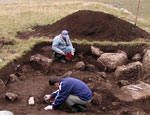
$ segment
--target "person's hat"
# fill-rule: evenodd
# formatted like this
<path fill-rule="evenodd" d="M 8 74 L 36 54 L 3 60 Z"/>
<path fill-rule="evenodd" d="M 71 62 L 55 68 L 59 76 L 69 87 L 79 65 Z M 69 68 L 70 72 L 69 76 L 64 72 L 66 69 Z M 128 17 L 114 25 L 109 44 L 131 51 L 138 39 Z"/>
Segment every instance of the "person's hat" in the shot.
<path fill-rule="evenodd" d="M 68 31 L 67 30 L 63 30 L 61 33 L 62 36 L 66 38 L 66 37 L 70 36 L 68 34 Z"/>

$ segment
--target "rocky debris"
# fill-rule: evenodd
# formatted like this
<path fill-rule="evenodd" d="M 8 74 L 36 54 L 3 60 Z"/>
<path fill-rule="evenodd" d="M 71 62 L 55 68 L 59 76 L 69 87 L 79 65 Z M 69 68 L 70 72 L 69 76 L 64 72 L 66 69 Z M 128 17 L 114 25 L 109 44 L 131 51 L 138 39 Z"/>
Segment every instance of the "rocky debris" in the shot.
<path fill-rule="evenodd" d="M 129 79 L 133 77 L 138 77 L 142 72 L 143 68 L 143 64 L 141 62 L 137 61 L 137 62 L 130 63 L 126 65 L 120 66 L 119 65 L 115 71 L 115 73 L 114 73 L 116 78 L 119 79 Z"/>
<path fill-rule="evenodd" d="M 137 54 L 136 54 L 132 57 L 132 61 L 140 61 L 142 57 L 141 56 L 138 52 Z"/>
<path fill-rule="evenodd" d="M 143 64 L 144 74 L 148 75 L 149 73 L 150 75 L 150 47 L 146 49 L 145 48 L 144 53 L 145 53 L 143 57 Z"/>
<path fill-rule="evenodd" d="M 86 66 L 86 70 L 92 72 L 94 72 L 96 68 L 95 65 L 91 64 L 87 64 Z"/>
<path fill-rule="evenodd" d="M 10 74 L 10 82 L 15 82 L 20 81 L 16 75 L 14 74 Z"/>
<path fill-rule="evenodd" d="M 18 97 L 18 95 L 14 93 L 8 93 L 8 91 L 5 95 L 5 98 L 9 100 L 10 101 L 15 101 Z"/>
<path fill-rule="evenodd" d="M 78 62 L 77 62 L 74 67 L 76 70 L 85 70 L 85 63 L 82 61 Z"/>
<path fill-rule="evenodd" d="M 5 92 L 5 85 L 2 79 L 0 79 L 0 94 Z"/>
<path fill-rule="evenodd" d="M 84 57 L 83 51 L 81 54 L 80 52 L 79 56 L 78 54 L 79 58 L 83 59 Z"/>
<path fill-rule="evenodd" d="M 119 80 L 118 83 L 119 88 L 120 87 L 125 86 L 131 84 L 126 80 Z"/>
<path fill-rule="evenodd" d="M 31 56 L 30 61 L 32 61 L 36 62 L 42 66 L 43 70 L 48 71 L 53 61 L 51 60 L 53 59 L 50 59 L 40 54 L 36 54 L 36 55 Z"/>
<path fill-rule="evenodd" d="M 128 59 L 127 54 L 126 53 L 122 51 L 123 52 L 111 53 L 105 53 L 100 56 L 97 61 L 98 61 L 99 64 L 101 68 L 104 68 L 104 70 L 112 71 L 116 69 L 117 66 L 120 66 L 126 64 L 126 63 Z"/>
<path fill-rule="evenodd" d="M 120 102 L 112 102 L 111 105 L 111 109 L 116 109 L 120 106 Z"/>
<path fill-rule="evenodd" d="M 129 85 L 121 87 L 119 90 L 114 93 L 114 96 L 121 100 L 122 101 L 131 102 L 136 101 L 142 99 L 149 98 L 150 96 L 150 85 L 143 82 L 140 82 L 140 83 L 133 85 Z"/>
<path fill-rule="evenodd" d="M 3 62 L 2 58 L 1 60 L 0 58 L 0 63 Z"/>
<path fill-rule="evenodd" d="M 100 50 L 100 49 L 93 46 L 91 46 L 91 53 L 96 56 L 99 57 L 104 53 L 104 52 Z"/>
<path fill-rule="evenodd" d="M 71 71 L 69 71 L 65 73 L 62 77 L 70 77 L 71 76 L 73 72 Z"/>
<path fill-rule="evenodd" d="M 107 75 L 105 72 L 97 72 L 96 75 L 97 76 L 101 78 L 105 79 Z"/>
<path fill-rule="evenodd" d="M 92 104 L 96 105 L 100 105 L 102 102 L 102 95 L 97 93 L 98 92 L 94 92 L 93 95 L 92 102 L 91 100 Z"/>
<path fill-rule="evenodd" d="M 23 73 L 32 72 L 33 70 L 33 68 L 29 65 L 23 65 L 22 67 L 22 71 Z"/>

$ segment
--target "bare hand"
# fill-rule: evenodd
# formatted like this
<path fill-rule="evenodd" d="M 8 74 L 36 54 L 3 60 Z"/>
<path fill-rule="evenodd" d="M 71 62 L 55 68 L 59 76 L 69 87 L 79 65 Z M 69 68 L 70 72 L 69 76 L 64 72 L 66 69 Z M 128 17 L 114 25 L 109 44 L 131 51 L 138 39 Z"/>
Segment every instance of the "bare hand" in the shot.
<path fill-rule="evenodd" d="M 61 55 L 65 55 L 64 51 L 63 53 L 62 51 Z"/>
<path fill-rule="evenodd" d="M 70 53 L 74 56 L 74 52 Z"/>

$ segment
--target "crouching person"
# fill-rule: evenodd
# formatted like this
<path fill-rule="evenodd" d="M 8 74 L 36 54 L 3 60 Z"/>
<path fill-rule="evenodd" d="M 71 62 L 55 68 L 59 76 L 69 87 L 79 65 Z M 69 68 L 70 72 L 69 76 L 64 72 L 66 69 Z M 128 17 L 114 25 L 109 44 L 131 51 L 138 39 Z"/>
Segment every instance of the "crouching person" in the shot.
<path fill-rule="evenodd" d="M 83 82 L 80 80 L 73 78 L 69 77 L 63 78 L 61 79 L 56 76 L 51 76 L 50 80 L 49 81 L 49 85 L 52 86 L 54 85 L 56 88 L 60 88 L 54 92 L 50 95 L 45 95 L 44 98 L 45 101 L 50 101 L 50 99 L 55 98 L 54 103 L 53 101 L 52 105 L 49 105 L 43 109 L 48 110 L 54 110 L 58 108 L 62 103 L 67 102 L 65 103 L 71 107 L 71 108 L 69 112 L 75 113 L 78 112 L 82 112 L 86 110 L 86 105 L 90 102 L 92 97 L 92 93 L 88 86 Z"/>
<path fill-rule="evenodd" d="M 57 35 L 53 40 L 52 44 L 52 48 L 54 52 L 55 57 L 59 59 L 61 61 L 59 62 L 66 63 L 67 59 L 68 61 L 72 61 L 70 60 L 72 59 L 74 55 L 75 49 L 74 49 L 69 37 L 68 31 L 66 30 L 64 30 L 60 33 L 62 34 Z"/>

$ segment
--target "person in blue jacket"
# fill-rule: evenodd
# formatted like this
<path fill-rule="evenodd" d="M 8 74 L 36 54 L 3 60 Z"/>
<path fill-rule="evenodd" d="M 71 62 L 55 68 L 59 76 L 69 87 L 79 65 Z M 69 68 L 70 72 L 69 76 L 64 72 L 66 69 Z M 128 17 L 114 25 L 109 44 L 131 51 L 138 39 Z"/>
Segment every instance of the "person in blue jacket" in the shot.
<path fill-rule="evenodd" d="M 59 89 L 54 92 L 50 95 L 48 94 L 44 96 L 44 100 L 46 101 L 50 101 L 50 99 L 55 98 L 53 103 L 51 104 L 53 105 L 49 105 L 43 109 L 48 110 L 54 110 L 58 108 L 62 103 L 67 102 L 65 103 L 71 107 L 71 111 L 69 112 L 80 112 L 85 111 L 86 107 L 86 103 L 87 104 L 91 101 L 92 97 L 92 93 L 88 86 L 82 81 L 78 79 L 69 77 L 64 78 L 60 79 L 56 76 L 51 76 L 50 80 L 49 81 L 50 86 L 54 86 L 53 85 Z"/>
<path fill-rule="evenodd" d="M 68 31 L 66 30 L 62 30 L 61 34 L 57 35 L 53 40 L 52 45 L 52 49 L 54 52 L 56 57 L 60 58 L 60 60 L 62 63 L 66 63 L 65 56 L 67 53 L 71 53 L 73 57 L 74 55 L 75 49 L 74 49 L 69 37 Z"/>

